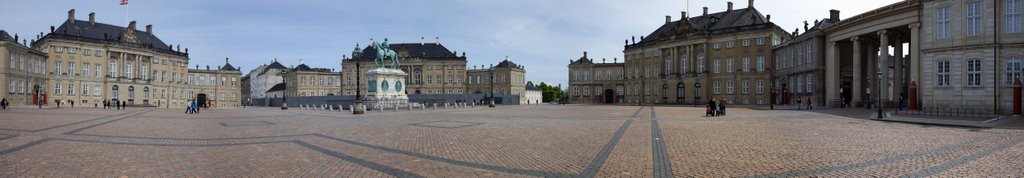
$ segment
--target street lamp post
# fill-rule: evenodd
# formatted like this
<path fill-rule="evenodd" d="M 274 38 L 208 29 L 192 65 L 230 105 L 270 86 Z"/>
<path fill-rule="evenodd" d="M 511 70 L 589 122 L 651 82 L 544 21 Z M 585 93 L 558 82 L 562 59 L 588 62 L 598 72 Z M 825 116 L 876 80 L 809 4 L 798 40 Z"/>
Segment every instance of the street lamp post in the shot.
<path fill-rule="evenodd" d="M 774 110 L 774 104 L 775 92 L 774 88 L 775 84 L 774 76 L 774 72 L 771 71 L 771 68 L 766 68 L 766 69 L 769 73 L 769 78 L 770 86 L 769 90 L 770 92 L 769 96 L 770 110 Z"/>
<path fill-rule="evenodd" d="M 882 96 L 878 94 L 875 95 L 879 98 L 878 101 L 878 109 L 877 113 L 878 113 L 877 117 L 878 119 L 882 119 L 884 118 L 883 109 L 884 111 L 884 106 L 882 102 Z M 888 82 L 882 79 L 887 79 L 887 77 L 882 77 L 883 73 L 880 69 L 877 73 L 878 77 L 878 82 L 880 83 L 876 86 L 882 86 L 882 83 L 880 82 Z M 879 87 L 879 92 L 877 93 L 881 93 L 881 90 L 885 90 L 884 89 Z"/>
<path fill-rule="evenodd" d="M 356 96 L 354 103 L 354 107 L 352 108 L 353 114 L 364 114 L 363 106 L 363 102 L 361 98 L 361 65 L 358 59 L 353 58 L 356 62 L 356 72 L 357 78 L 356 76 L 357 81 Z"/>
<path fill-rule="evenodd" d="M 494 69 L 492 64 L 492 67 L 488 69 L 490 80 L 490 95 L 489 100 L 488 107 L 494 108 L 495 107 L 494 94 L 494 74 L 493 76 Z"/>

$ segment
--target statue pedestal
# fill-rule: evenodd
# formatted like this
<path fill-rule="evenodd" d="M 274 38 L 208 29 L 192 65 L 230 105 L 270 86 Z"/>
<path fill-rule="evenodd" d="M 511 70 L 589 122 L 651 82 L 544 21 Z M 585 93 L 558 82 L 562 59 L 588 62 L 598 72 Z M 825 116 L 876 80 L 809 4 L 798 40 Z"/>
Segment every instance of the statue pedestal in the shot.
<path fill-rule="evenodd" d="M 384 107 L 394 107 L 395 105 L 404 106 L 408 104 L 408 96 L 405 92 L 406 83 L 405 81 L 406 73 L 398 69 L 384 68 L 378 68 L 367 71 L 367 94 L 364 101 L 368 108 L 378 109 Z"/>

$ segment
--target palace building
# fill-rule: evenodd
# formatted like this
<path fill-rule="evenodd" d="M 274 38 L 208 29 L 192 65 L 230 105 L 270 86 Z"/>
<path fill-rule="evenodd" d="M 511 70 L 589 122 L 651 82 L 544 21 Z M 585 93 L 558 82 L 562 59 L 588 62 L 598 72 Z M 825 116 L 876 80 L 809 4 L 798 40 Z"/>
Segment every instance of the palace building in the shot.
<path fill-rule="evenodd" d="M 48 100 L 59 102 L 77 102 L 81 105 L 89 105 L 107 100 L 121 102 L 134 106 L 157 106 L 169 104 L 176 106 L 185 106 L 190 96 L 185 96 L 187 87 L 185 78 L 189 59 L 187 47 L 183 52 L 180 47 L 167 44 L 156 36 L 152 25 L 147 25 L 145 31 L 137 30 L 134 20 L 125 27 L 95 22 L 95 13 L 90 13 L 88 21 L 75 19 L 75 9 L 68 11 L 68 19 L 58 27 L 51 27 L 50 33 L 44 35 L 32 46 L 48 55 L 46 67 L 49 80 L 44 88 L 48 89 Z"/>
<path fill-rule="evenodd" d="M 524 66 L 518 65 L 511 61 L 507 57 L 497 64 L 486 68 L 482 66 L 478 69 L 474 66 L 474 68 L 467 71 L 467 77 L 466 92 L 488 94 L 492 93 L 500 95 L 518 95 L 521 101 L 525 104 L 526 98 L 526 90 L 525 70 Z"/>
<path fill-rule="evenodd" d="M 666 16 L 665 23 L 648 35 L 627 40 L 624 49 L 624 88 L 622 102 L 627 103 L 658 104 L 701 104 L 713 99 L 723 101 L 729 104 L 769 104 L 770 66 L 773 56 L 772 47 L 790 38 L 789 34 L 770 21 L 770 15 L 763 14 L 754 7 L 753 0 L 749 0 L 747 8 L 733 9 L 733 2 L 728 2 L 728 8 L 724 11 L 709 14 L 707 7 L 699 16 L 690 17 L 686 12 L 681 12 L 681 20 L 673 21 L 671 16 Z M 584 88 L 580 94 L 586 95 L 590 91 L 599 92 L 596 98 L 603 98 L 607 91 L 588 90 Z M 586 81 L 590 77 L 588 72 L 581 73 Z M 576 92 L 571 91 L 573 96 Z"/>
<path fill-rule="evenodd" d="M 13 105 L 21 105 L 36 104 L 36 102 L 45 102 L 46 95 L 43 95 L 42 86 L 47 86 L 46 65 L 48 59 L 45 53 L 29 47 L 26 40 L 18 41 L 20 37 L 16 35 L 13 37 L 4 30 L 0 30 L 0 96 Z"/>
<path fill-rule="evenodd" d="M 389 48 L 396 52 L 401 63 L 399 68 L 408 74 L 406 79 L 407 83 L 406 90 L 407 94 L 461 94 L 466 92 L 466 57 L 464 52 L 459 56 L 436 41 L 435 43 L 407 43 L 389 44 Z M 342 92 L 346 95 L 356 95 L 357 81 L 364 82 L 361 94 L 366 94 L 366 72 L 371 69 L 379 67 L 375 60 L 377 52 L 369 47 L 362 49 L 357 46 L 350 57 L 343 59 L 342 64 L 343 79 Z M 365 75 L 358 75 L 362 78 L 357 80 L 356 69 L 357 61 L 361 69 L 357 70 Z"/>
<path fill-rule="evenodd" d="M 599 63 L 595 63 L 594 60 L 588 57 L 585 51 L 582 57 L 576 60 L 570 60 L 569 69 L 569 84 L 567 89 L 569 102 L 576 103 L 623 103 L 625 82 L 624 81 L 624 71 L 625 65 L 614 57 L 612 63 L 607 63 L 607 59 L 603 59 Z"/>
<path fill-rule="evenodd" d="M 330 69 L 322 68 L 311 68 L 303 63 L 300 58 L 300 64 L 293 69 L 286 71 L 283 75 L 286 86 L 285 94 L 288 96 L 329 96 L 340 95 L 340 78 L 339 73 L 334 72 Z"/>
<path fill-rule="evenodd" d="M 221 67 L 219 66 L 211 70 L 207 65 L 205 70 L 197 68 L 188 70 L 188 95 L 190 100 L 195 101 L 201 106 L 207 106 L 216 108 L 239 107 L 241 103 L 240 97 L 242 88 L 239 82 L 239 78 L 241 75 L 241 70 L 232 66 L 225 58 L 225 65 Z"/>
<path fill-rule="evenodd" d="M 813 21 L 813 26 L 805 20 L 804 33 L 800 34 L 798 28 L 793 34 L 793 38 L 774 46 L 772 63 L 773 81 L 771 102 L 778 104 L 796 104 L 798 98 L 804 105 L 809 98 L 814 106 L 824 106 L 826 98 L 824 81 L 825 69 L 825 34 L 823 29 L 839 21 L 839 11 L 831 10 L 831 17 Z"/>

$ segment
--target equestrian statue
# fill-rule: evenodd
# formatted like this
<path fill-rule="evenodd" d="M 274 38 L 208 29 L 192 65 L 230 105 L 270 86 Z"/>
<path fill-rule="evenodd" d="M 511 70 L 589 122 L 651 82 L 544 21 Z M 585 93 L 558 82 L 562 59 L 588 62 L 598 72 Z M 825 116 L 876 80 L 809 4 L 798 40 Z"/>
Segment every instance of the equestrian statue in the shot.
<path fill-rule="evenodd" d="M 378 43 L 375 41 L 371 44 L 376 50 L 376 54 L 375 63 L 379 66 L 384 66 L 386 60 L 391 60 L 391 65 L 386 68 L 399 69 L 400 63 L 397 57 L 397 53 L 393 50 L 391 50 L 386 38 L 383 43 Z"/>

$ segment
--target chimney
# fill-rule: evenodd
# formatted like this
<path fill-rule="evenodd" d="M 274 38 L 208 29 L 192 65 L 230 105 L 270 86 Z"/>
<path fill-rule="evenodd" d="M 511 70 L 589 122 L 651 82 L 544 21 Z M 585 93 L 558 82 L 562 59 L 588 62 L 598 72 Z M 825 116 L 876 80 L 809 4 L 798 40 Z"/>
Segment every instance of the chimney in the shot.
<path fill-rule="evenodd" d="M 68 22 L 70 23 L 74 23 L 75 21 L 75 9 L 70 9 L 68 12 Z"/>
<path fill-rule="evenodd" d="M 130 29 L 134 31 L 135 29 L 136 31 L 136 21 L 130 21 L 128 27 Z"/>
<path fill-rule="evenodd" d="M 708 8 L 707 7 L 703 7 L 703 16 L 707 16 L 708 14 Z"/>
<path fill-rule="evenodd" d="M 734 10 L 733 9 L 733 2 L 729 1 L 728 3 L 727 1 L 727 12 L 730 11 Z"/>
<path fill-rule="evenodd" d="M 89 19 L 90 25 L 95 25 L 95 12 L 91 12 L 89 15 Z"/>
<path fill-rule="evenodd" d="M 587 53 L 585 50 L 583 53 L 583 58 L 587 59 L 585 58 L 587 58 Z"/>
<path fill-rule="evenodd" d="M 688 18 L 687 13 L 686 11 L 682 11 L 681 14 L 681 20 L 686 20 L 684 19 Z"/>
<path fill-rule="evenodd" d="M 748 0 L 748 8 L 754 8 L 754 0 Z"/>
<path fill-rule="evenodd" d="M 435 41 L 436 45 L 440 45 L 440 42 L 439 37 L 435 37 Z"/>
<path fill-rule="evenodd" d="M 841 20 L 840 19 L 840 11 L 838 10 L 832 9 L 834 10 L 830 10 L 830 20 L 837 21 Z"/>
<path fill-rule="evenodd" d="M 153 25 L 150 24 L 146 26 L 146 32 L 151 35 L 153 35 Z"/>
<path fill-rule="evenodd" d="M 665 17 L 665 23 L 667 24 L 671 22 L 671 16 L 667 15 Z"/>

